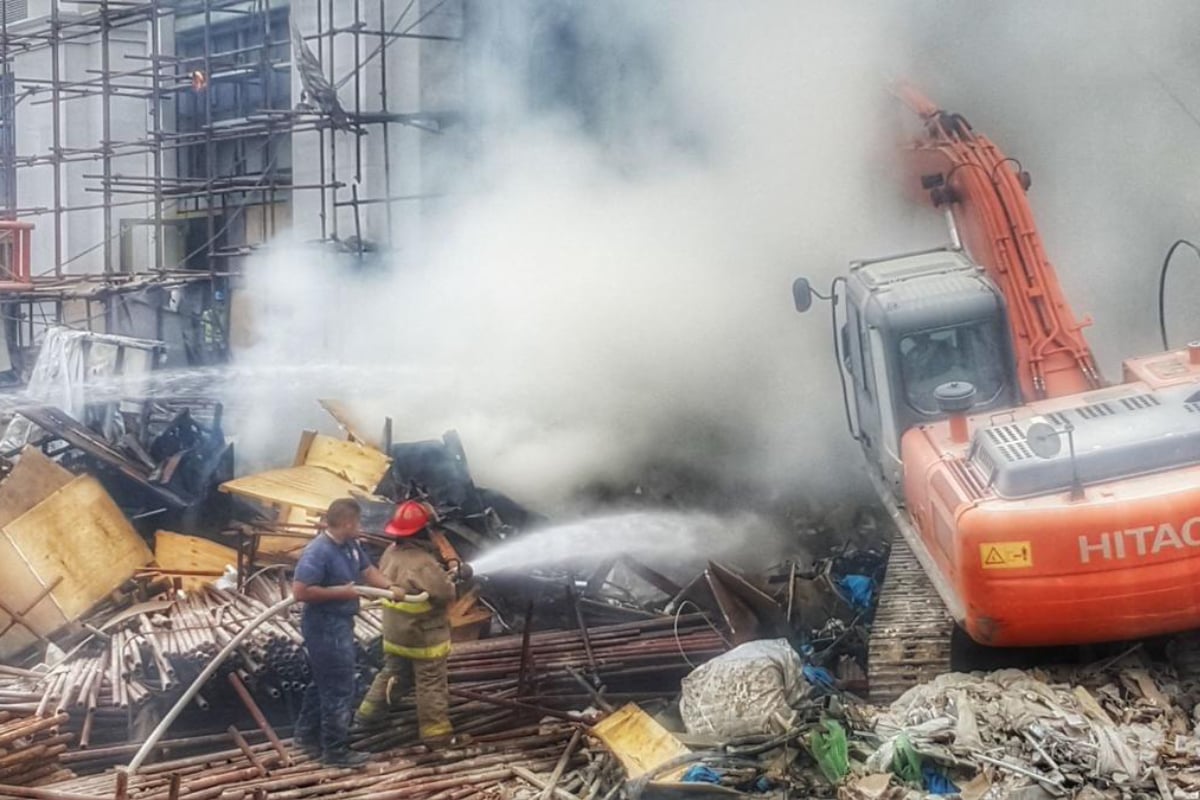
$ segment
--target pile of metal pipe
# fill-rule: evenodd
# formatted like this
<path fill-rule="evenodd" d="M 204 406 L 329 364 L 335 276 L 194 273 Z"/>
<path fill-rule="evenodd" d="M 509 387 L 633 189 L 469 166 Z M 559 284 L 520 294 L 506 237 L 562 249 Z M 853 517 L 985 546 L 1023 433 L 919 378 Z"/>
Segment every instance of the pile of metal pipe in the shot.
<path fill-rule="evenodd" d="M 726 651 L 729 646 L 703 615 L 695 614 L 634 621 L 579 630 L 538 632 L 526 637 L 515 635 L 456 644 L 450 658 L 450 678 L 452 682 L 471 682 L 502 679 L 535 679 L 543 692 L 553 686 L 580 688 L 569 672 L 576 671 L 616 688 L 616 684 L 648 687 L 652 684 L 671 683 L 677 688 L 679 678 L 700 663 Z"/>
<path fill-rule="evenodd" d="M 251 619 L 291 589 L 279 574 L 263 573 L 250 580 L 244 593 L 209 587 L 177 597 L 166 611 L 137 613 L 105 629 L 103 619 L 90 620 L 93 629 L 103 629 L 54 666 L 35 672 L 22 670 L 0 673 L 0 710 L 45 717 L 68 710 L 82 723 L 79 744 L 88 747 L 92 731 L 104 727 L 99 722 L 118 720 L 123 724 L 154 695 L 171 691 L 200 669 Z M 301 693 L 311 679 L 297 617 L 284 615 L 268 622 L 241 646 L 221 672 L 233 672 L 258 691 L 277 698 L 283 692 Z M 357 621 L 361 647 L 365 652 L 380 634 L 378 611 L 364 609 Z M 203 691 L 195 703 L 205 709 L 210 699 Z M 228 694 L 229 685 L 222 680 L 215 691 Z"/>
<path fill-rule="evenodd" d="M 64 766 L 79 774 L 91 774 L 120 765 L 127 764 L 141 746 L 141 741 L 82 749 L 70 750 L 62 754 L 59 759 Z M 186 754 L 197 754 L 205 751 L 228 746 L 231 738 L 228 732 L 177 737 L 159 742 L 154 752 L 157 758 L 176 757 Z M 243 739 L 255 743 L 265 741 L 265 733 L 254 728 L 237 731 Z"/>
<path fill-rule="evenodd" d="M 66 714 L 60 713 L 46 718 L 32 717 L 7 717 L 0 724 L 0 783 L 24 786 L 38 786 L 72 777 L 72 773 L 63 767 L 59 759 L 68 747 L 74 735 L 64 730 L 68 719 Z"/>
<path fill-rule="evenodd" d="M 149 764 L 125 780 L 124 795 L 130 800 L 166 800 L 182 797 L 192 800 L 214 800 L 232 797 L 258 797 L 267 800 L 289 800 L 329 798 L 391 800 L 479 800 L 495 796 L 498 787 L 518 788 L 518 770 L 534 775 L 559 773 L 559 785 L 584 787 L 577 800 L 597 800 L 609 792 L 614 773 L 608 767 L 608 756 L 589 750 L 574 726 L 569 725 L 508 727 L 505 731 L 476 737 L 466 744 L 447 748 L 412 746 L 377 755 L 362 769 L 328 768 L 309 755 L 289 747 L 290 765 L 267 743 L 233 746 L 210 754 Z M 85 798 L 113 798 L 118 792 L 118 772 L 56 783 L 51 790 L 60 797 Z M 18 788 L 0 784 L 0 797 L 49 797 L 53 795 L 23 792 Z"/>
<path fill-rule="evenodd" d="M 567 712 L 588 707 L 647 700 L 677 691 L 679 679 L 698 664 L 728 649 L 725 641 L 703 615 L 681 615 L 608 625 L 507 636 L 454 644 L 449 671 L 453 690 L 468 692 L 452 698 L 452 717 L 460 733 L 487 734 L 514 723 L 549 717 L 576 719 Z M 290 584 L 281 573 L 270 571 L 255 575 L 242 593 L 210 587 L 180 597 L 167 609 L 133 615 L 109 627 L 52 668 L 35 673 L 19 670 L 0 673 L 0 710 L 44 717 L 71 712 L 76 747 L 101 753 L 128 731 L 132 718 L 149 699 L 189 680 L 246 622 L 290 593 Z M 246 639 L 230 661 L 195 699 L 198 706 L 206 709 L 210 701 L 233 700 L 231 673 L 259 697 L 302 691 L 310 681 L 297 610 L 276 617 Z M 417 739 L 415 711 L 410 696 L 395 709 L 386 730 L 363 733 L 355 746 L 372 751 Z M 367 652 L 380 636 L 380 609 L 366 604 L 355 619 L 360 649 Z M 72 761 L 79 773 L 104 768 L 116 762 L 99 755 Z"/>

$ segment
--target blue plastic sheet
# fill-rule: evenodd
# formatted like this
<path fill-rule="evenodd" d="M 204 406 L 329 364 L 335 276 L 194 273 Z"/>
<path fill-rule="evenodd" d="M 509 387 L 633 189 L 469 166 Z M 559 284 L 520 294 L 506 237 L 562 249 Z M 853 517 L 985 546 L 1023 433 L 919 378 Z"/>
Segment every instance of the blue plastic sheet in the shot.
<path fill-rule="evenodd" d="M 688 769 L 682 777 L 682 782 L 692 782 L 718 784 L 721 779 L 721 774 L 715 770 L 702 764 L 695 764 Z"/>
<path fill-rule="evenodd" d="M 867 611 L 871 606 L 875 592 L 874 582 L 869 576 L 850 574 L 841 577 L 838 581 L 839 588 L 844 592 L 853 608 L 859 611 Z"/>
<path fill-rule="evenodd" d="M 819 690 L 818 694 L 824 693 L 826 694 L 835 692 L 837 687 L 834 676 L 827 670 L 821 667 L 806 665 L 802 669 L 802 673 L 804 677 L 810 685 Z"/>
<path fill-rule="evenodd" d="M 961 790 L 949 778 L 930 765 L 924 765 L 921 772 L 924 789 L 931 794 L 940 795 L 957 794 Z"/>
<path fill-rule="evenodd" d="M 723 772 L 702 764 L 695 764 L 688 769 L 681 778 L 682 782 L 719 784 L 724 776 Z M 760 775 L 752 783 L 742 788 L 746 791 L 761 793 L 769 791 L 774 787 L 774 782 L 765 775 Z"/>

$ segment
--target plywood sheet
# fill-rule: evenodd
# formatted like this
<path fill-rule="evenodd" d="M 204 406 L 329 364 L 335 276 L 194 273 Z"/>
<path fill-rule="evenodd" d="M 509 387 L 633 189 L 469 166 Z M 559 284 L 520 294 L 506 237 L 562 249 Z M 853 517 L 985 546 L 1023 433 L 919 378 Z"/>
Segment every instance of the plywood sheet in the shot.
<path fill-rule="evenodd" d="M 390 466 L 391 460 L 374 448 L 306 431 L 301 435 L 294 466 L 243 476 L 223 483 L 220 487 L 222 491 L 260 502 L 278 510 L 280 523 L 317 524 L 321 515 L 335 499 L 347 497 L 370 497 Z M 279 536 L 261 536 L 258 542 L 258 553 L 276 560 L 294 561 L 307 543 L 304 539 Z"/>
<path fill-rule="evenodd" d="M 26 513 L 3 527 L 2 532 L 13 544 L 41 581 L 48 585 L 61 575 L 62 580 L 51 594 L 67 619 L 76 619 L 130 577 L 137 568 L 144 566 L 152 560 L 151 552 L 101 485 L 91 476 L 78 476 Z"/>
<path fill-rule="evenodd" d="M 34 601 L 44 592 L 45 584 L 38 578 L 7 537 L 0 533 L 0 593 L 6 606 L 18 612 L 27 611 L 25 618 L 40 635 L 47 635 L 67 624 L 68 620 L 59 609 L 52 596 L 47 596 L 35 605 Z M 0 662 L 11 658 L 37 641 L 37 637 L 25 627 L 19 624 L 8 627 L 12 619 L 5 611 L 0 611 L 0 629 L 5 631 L 0 637 Z"/>
<path fill-rule="evenodd" d="M 257 553 L 260 558 L 266 555 L 271 561 L 293 563 L 298 560 L 301 553 L 311 539 L 292 536 L 274 536 L 268 535 L 259 537 Z M 280 522 L 290 525 L 316 525 L 320 519 L 320 513 L 298 507 L 290 507 L 280 518 Z"/>
<path fill-rule="evenodd" d="M 594 727 L 591 733 L 602 741 L 621 763 L 629 779 L 635 779 L 675 758 L 688 754 L 689 750 L 664 727 L 634 704 L 630 703 L 611 714 Z M 657 777 L 661 780 L 672 780 L 682 775 L 686 766 Z"/>
<path fill-rule="evenodd" d="M 305 462 L 310 447 L 318 434 L 316 430 L 306 430 L 302 432 L 292 464 L 292 466 L 302 466 Z"/>
<path fill-rule="evenodd" d="M 351 441 L 345 441 L 318 434 L 313 440 L 304 460 L 305 466 L 319 467 L 350 482 L 356 486 L 373 493 L 391 465 L 391 459 L 373 447 Z"/>
<path fill-rule="evenodd" d="M 154 561 L 165 572 L 201 572 L 221 575 L 227 565 L 238 565 L 237 550 L 206 539 L 160 530 L 155 533 Z M 213 577 L 197 576 L 184 576 L 182 580 L 184 590 L 194 590 L 212 581 Z"/>
<path fill-rule="evenodd" d="M 154 555 L 156 564 L 165 570 L 222 572 L 226 565 L 237 564 L 237 553 L 236 549 L 205 539 L 163 530 L 158 530 L 155 535 L 155 546 Z"/>
<path fill-rule="evenodd" d="M 380 450 L 382 445 L 375 438 L 366 436 L 363 432 L 363 425 L 341 401 L 332 399 L 322 399 L 317 402 L 335 421 L 345 433 L 350 440 L 366 444 Z"/>
<path fill-rule="evenodd" d="M 224 482 L 220 487 L 222 491 L 250 498 L 274 506 L 296 506 L 313 511 L 324 512 L 333 500 L 342 497 L 351 497 L 354 492 L 362 493 L 360 489 L 352 483 L 326 470 L 310 465 L 261 472 Z"/>
<path fill-rule="evenodd" d="M 39 449 L 27 446 L 22 450 L 18 463 L 0 485 L 0 527 L 27 512 L 55 491 L 66 485 L 74 478 L 73 474 L 43 454 Z"/>

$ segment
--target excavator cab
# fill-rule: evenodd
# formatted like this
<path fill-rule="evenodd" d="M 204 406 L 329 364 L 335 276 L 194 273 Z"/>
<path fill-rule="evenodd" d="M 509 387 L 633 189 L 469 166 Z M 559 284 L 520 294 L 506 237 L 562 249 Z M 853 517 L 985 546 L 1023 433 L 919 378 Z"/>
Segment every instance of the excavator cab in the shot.
<path fill-rule="evenodd" d="M 902 497 L 900 438 L 908 428 L 946 418 L 950 414 L 935 390 L 950 382 L 975 388 L 968 414 L 1013 407 L 1020 401 L 1003 297 L 986 275 L 958 249 L 940 249 L 853 263 L 840 289 L 836 283 L 834 289 L 845 301 L 843 312 L 838 301 L 833 303 L 834 324 L 839 332 L 836 343 L 850 433 L 863 448 L 870 462 L 898 497 Z M 803 278 L 793 286 L 797 309 L 803 311 L 811 302 L 811 291 Z"/>

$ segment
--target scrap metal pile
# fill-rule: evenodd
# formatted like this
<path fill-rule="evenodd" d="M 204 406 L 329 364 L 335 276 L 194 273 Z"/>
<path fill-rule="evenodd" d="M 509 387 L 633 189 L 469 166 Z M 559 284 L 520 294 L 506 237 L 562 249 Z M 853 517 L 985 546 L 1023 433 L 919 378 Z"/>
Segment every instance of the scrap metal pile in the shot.
<path fill-rule="evenodd" d="M 627 777 L 589 727 L 635 704 L 669 714 L 682 681 L 692 670 L 737 644 L 766 635 L 788 636 L 815 661 L 843 669 L 862 657 L 870 589 L 877 581 L 883 553 L 842 553 L 814 565 L 791 560 L 763 575 L 749 576 L 715 562 L 681 585 L 628 555 L 596 566 L 589 574 L 563 573 L 477 581 L 450 610 L 455 643 L 450 663 L 451 718 L 457 732 L 474 738 L 468 748 L 434 754 L 418 747 L 414 705 L 400 703 L 381 726 L 355 731 L 353 747 L 381 755 L 364 774 L 325 769 L 293 749 L 285 739 L 309 678 L 296 606 L 252 632 L 208 681 L 147 764 L 123 785 L 119 768 L 136 755 L 136 743 L 203 668 L 249 621 L 290 594 L 290 568 L 298 551 L 316 532 L 320 512 L 332 498 L 353 494 L 364 508 L 363 526 L 369 541 L 399 500 L 416 497 L 437 507 L 444 545 L 469 560 L 537 525 L 539 518 L 501 495 L 473 485 L 461 443 L 453 434 L 428 442 L 371 445 L 356 433 L 337 404 L 325 404 L 350 439 L 304 434 L 293 467 L 228 480 L 220 487 L 238 516 L 205 538 L 155 528 L 135 528 L 146 502 L 129 503 L 125 491 L 162 475 L 133 474 L 111 456 L 135 451 L 136 439 L 110 440 L 99 463 L 101 433 L 56 412 L 33 409 L 28 417 L 51 432 L 20 452 L 0 489 L 0 505 L 17 521 L 0 527 L 20 554 L 22 515 L 58 517 L 59 491 L 100 472 L 121 480 L 97 485 L 87 519 L 103 519 L 88 533 L 105 545 L 76 555 L 80 565 L 58 575 L 47 560 L 25 558 L 27 589 L 0 597 L 7 624 L 0 627 L 2 657 L 21 666 L 0 676 L 0 714 L 24 715 L 40 736 L 20 736 L 11 753 L 0 754 L 0 795 L 57 796 L 219 797 L 234 784 L 267 796 L 470 796 L 504 782 L 508 793 L 577 800 L 614 796 Z M 380 663 L 380 608 L 367 603 L 356 617 L 361 692 Z M 219 431 L 219 407 L 206 428 L 184 408 L 169 416 L 154 443 L 186 431 Z M 44 547 L 69 549 L 90 538 L 39 528 Z M 857 589 L 845 582 L 851 567 L 862 573 Z"/>
<path fill-rule="evenodd" d="M 839 544 L 826 552 L 790 553 L 773 567 L 748 571 L 714 560 L 697 569 L 645 562 L 628 553 L 576 566 L 477 577 L 451 607 L 450 719 L 463 741 L 440 751 L 417 744 L 417 715 L 411 697 L 394 706 L 381 723 L 353 731 L 352 748 L 373 754 L 366 770 L 326 768 L 287 740 L 310 674 L 300 631 L 300 608 L 294 605 L 251 632 L 205 683 L 137 770 L 126 773 L 147 733 L 246 624 L 290 596 L 291 570 L 299 551 L 319 530 L 321 512 L 337 497 L 358 497 L 368 550 L 388 543 L 381 532 L 398 501 L 417 498 L 437 510 L 434 543 L 443 556 L 468 562 L 534 531 L 547 521 L 502 494 L 474 485 L 459 437 L 404 443 L 366 437 L 339 404 L 323 401 L 346 438 L 304 432 L 291 467 L 233 477 L 218 404 L 156 400 L 130 404 L 106 396 L 102 414 L 39 407 L 23 412 L 25 448 L 9 452 L 0 482 L 0 707 L 0 796 L 72 800 L 87 798 L 372 798 L 633 800 L 670 793 L 674 782 L 762 796 L 834 796 L 872 800 L 954 793 L 970 798 L 1058 796 L 1200 798 L 1200 647 L 1177 645 L 1168 664 L 1137 651 L 1085 671 L 946 675 L 908 692 L 888 709 L 867 705 L 866 646 L 888 549 L 868 512 L 830 534 Z M 381 662 L 381 608 L 365 602 L 355 620 L 360 696 Z"/>
<path fill-rule="evenodd" d="M 60 763 L 59 758 L 67 749 L 72 735 L 61 730 L 66 721 L 66 715 L 39 716 L 31 715 L 23 716 L 8 712 L 0 712 L 0 760 L 0 783 L 26 784 L 35 782 L 50 783 L 72 775 Z"/>
<path fill-rule="evenodd" d="M 1083 668 L 1026 671 L 1010 669 L 989 673 L 949 673 L 909 691 L 888 708 L 878 708 L 848 698 L 795 661 L 782 641 L 753 642 L 709 663 L 684 680 L 681 722 L 676 720 L 673 734 L 648 717 L 636 721 L 644 731 L 639 741 L 671 741 L 642 759 L 627 788 L 633 800 L 662 780 L 707 783 L 750 794 L 841 798 L 845 800 L 907 800 L 947 794 L 973 800 L 988 798 L 1155 798 L 1178 800 L 1200 797 L 1200 637 L 1175 640 L 1169 661 L 1154 661 L 1135 648 L 1117 659 Z"/>
<path fill-rule="evenodd" d="M 948 674 L 911 690 L 874 718 L 871 730 L 879 746 L 859 767 L 874 776 L 898 768 L 927 784 L 930 773 L 949 776 L 962 787 L 963 797 L 1028 796 L 1133 797 L 1200 798 L 1200 658 L 1200 639 L 1185 637 L 1175 640 L 1169 661 L 1155 663 L 1139 651 L 1089 669 L 1033 671 L 1004 670 L 987 674 Z M 902 796 L 906 787 L 898 780 L 894 791 L 869 796 Z"/>
<path fill-rule="evenodd" d="M 515 791 L 522 785 L 541 793 L 547 785 L 560 800 L 592 800 L 611 796 L 613 786 L 620 786 L 619 773 L 606 753 L 587 744 L 578 727 L 561 724 L 509 726 L 501 733 L 477 736 L 466 746 L 434 750 L 421 746 L 397 748 L 373 758 L 364 769 L 329 768 L 303 752 L 266 743 L 226 749 L 191 758 L 170 760 L 147 766 L 132 777 L 111 773 L 54 784 L 53 793 L 24 792 L 16 796 L 58 798 L 65 800 L 121 796 L 133 800 L 187 796 L 190 800 L 214 800 L 221 797 L 328 798 L 390 800 L 433 798 L 461 800 L 496 796 L 496 788 L 507 781 Z"/>

